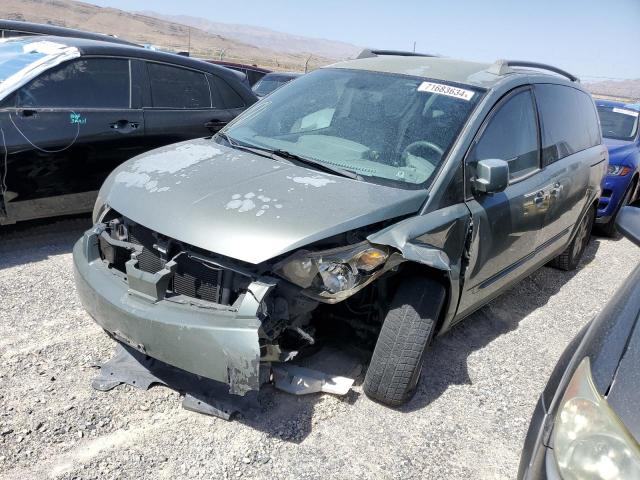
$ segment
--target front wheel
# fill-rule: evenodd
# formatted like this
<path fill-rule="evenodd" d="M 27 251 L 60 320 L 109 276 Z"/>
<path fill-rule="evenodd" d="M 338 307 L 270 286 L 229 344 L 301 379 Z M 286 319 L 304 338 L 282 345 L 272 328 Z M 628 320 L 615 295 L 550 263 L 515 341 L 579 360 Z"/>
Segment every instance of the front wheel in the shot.
<path fill-rule="evenodd" d="M 590 208 L 583 216 L 578 227 L 578 229 L 573 239 L 569 245 L 559 256 L 552 260 L 551 265 L 556 268 L 567 271 L 576 269 L 588 244 L 591 236 L 591 232 L 595 218 L 595 208 Z"/>
<path fill-rule="evenodd" d="M 398 406 L 404 404 L 413 396 L 421 373 L 424 353 L 433 336 L 439 315 L 443 307 L 446 294 L 444 286 L 430 278 L 410 277 L 401 282 L 382 326 L 363 385 L 363 390 L 370 398 L 391 406 Z"/>

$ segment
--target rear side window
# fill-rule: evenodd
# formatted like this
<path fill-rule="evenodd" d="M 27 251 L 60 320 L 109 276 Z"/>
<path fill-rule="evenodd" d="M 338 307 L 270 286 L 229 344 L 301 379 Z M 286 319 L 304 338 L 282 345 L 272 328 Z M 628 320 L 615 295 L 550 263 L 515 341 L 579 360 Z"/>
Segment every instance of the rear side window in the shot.
<path fill-rule="evenodd" d="M 147 63 L 151 87 L 152 107 L 157 108 L 193 109 L 206 108 L 211 108 L 211 103 L 209 87 L 206 78 L 203 73 L 178 67 L 155 63 Z"/>
<path fill-rule="evenodd" d="M 230 109 L 237 108 L 241 108 L 245 107 L 245 103 L 241 96 L 225 81 L 219 77 L 215 75 L 211 75 L 208 77 L 212 80 L 224 103 L 225 107 Z"/>
<path fill-rule="evenodd" d="M 501 159 L 509 162 L 509 172 L 511 181 L 539 169 L 538 129 L 532 96 L 528 89 L 517 93 L 500 106 L 498 110 L 489 121 L 473 151 L 472 161 L 478 161 L 486 159 Z"/>
<path fill-rule="evenodd" d="M 591 99 L 583 92 L 572 87 L 550 84 L 542 84 L 535 87 L 536 98 L 540 114 L 542 130 L 543 162 L 548 165 L 565 157 L 589 148 L 600 143 L 600 128 L 597 122 L 596 112 Z"/>
<path fill-rule="evenodd" d="M 55 67 L 45 72 L 22 88 L 18 90 L 16 98 L 16 106 L 23 108 L 35 108 L 39 107 L 50 108 L 130 108 L 130 77 L 129 60 L 123 59 L 91 58 L 74 60 Z"/>

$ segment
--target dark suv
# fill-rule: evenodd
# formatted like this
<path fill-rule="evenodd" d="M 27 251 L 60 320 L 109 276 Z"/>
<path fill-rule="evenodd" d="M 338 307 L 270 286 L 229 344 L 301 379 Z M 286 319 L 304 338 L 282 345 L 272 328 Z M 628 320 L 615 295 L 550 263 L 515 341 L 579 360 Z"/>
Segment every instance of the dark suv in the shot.
<path fill-rule="evenodd" d="M 0 40 L 0 129 L 5 158 L 0 164 L 0 225 L 35 218 L 91 211 L 98 190 L 109 173 L 122 162 L 145 151 L 182 140 L 210 136 L 257 99 L 233 71 L 193 59 L 116 43 L 74 38 L 45 36 L 25 36 Z"/>
<path fill-rule="evenodd" d="M 212 139 L 186 142 L 142 155 L 119 167 L 103 185 L 94 213 L 95 226 L 77 243 L 74 253 L 77 286 L 82 301 L 95 320 L 116 339 L 165 362 L 229 385 L 231 393 L 244 394 L 269 380 L 272 364 L 291 360 L 333 318 L 377 339 L 363 388 L 370 397 L 394 406 L 410 399 L 423 367 L 423 353 L 435 334 L 440 334 L 549 261 L 563 270 L 576 268 L 589 238 L 608 161 L 593 100 L 572 75 L 552 67 L 524 62 L 477 63 L 425 56 L 370 53 L 365 57 L 316 70 L 281 88 L 248 110 Z"/>

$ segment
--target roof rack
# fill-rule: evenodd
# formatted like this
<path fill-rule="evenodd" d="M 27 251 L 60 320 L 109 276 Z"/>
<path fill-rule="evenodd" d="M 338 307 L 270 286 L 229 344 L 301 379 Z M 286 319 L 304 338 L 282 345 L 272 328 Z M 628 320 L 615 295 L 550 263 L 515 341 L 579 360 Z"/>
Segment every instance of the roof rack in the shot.
<path fill-rule="evenodd" d="M 360 59 L 365 58 L 369 58 L 381 56 L 394 56 L 417 57 L 436 57 L 439 55 L 428 54 L 413 52 L 404 51 L 369 49 L 365 49 L 355 58 Z"/>
<path fill-rule="evenodd" d="M 514 72 L 511 67 L 520 67 L 540 69 L 553 72 L 563 76 L 574 82 L 580 82 L 579 78 L 569 72 L 553 66 L 541 63 L 527 61 L 511 60 L 498 60 L 486 70 L 496 75 L 503 75 Z"/>

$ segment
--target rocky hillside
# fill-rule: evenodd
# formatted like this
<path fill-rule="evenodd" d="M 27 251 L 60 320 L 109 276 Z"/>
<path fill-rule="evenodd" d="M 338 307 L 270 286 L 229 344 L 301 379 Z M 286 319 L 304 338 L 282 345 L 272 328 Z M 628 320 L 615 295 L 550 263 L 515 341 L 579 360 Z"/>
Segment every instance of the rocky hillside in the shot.
<path fill-rule="evenodd" d="M 189 50 L 193 56 L 256 64 L 270 68 L 303 71 L 304 65 L 310 54 L 306 52 L 295 52 L 276 50 L 263 46 L 258 46 L 208 31 L 168 20 L 156 18 L 144 14 L 127 12 L 119 9 L 101 7 L 71 0 L 0 0 L 0 18 L 44 23 L 114 35 L 138 43 L 155 45 L 161 48 L 177 51 Z M 313 55 L 309 63 L 311 68 L 335 62 L 338 57 L 330 58 L 320 55 Z"/>
<path fill-rule="evenodd" d="M 588 90 L 594 95 L 614 98 L 618 98 L 626 100 L 640 101 L 640 79 L 636 79 L 632 80 L 611 80 L 585 84 Z"/>

